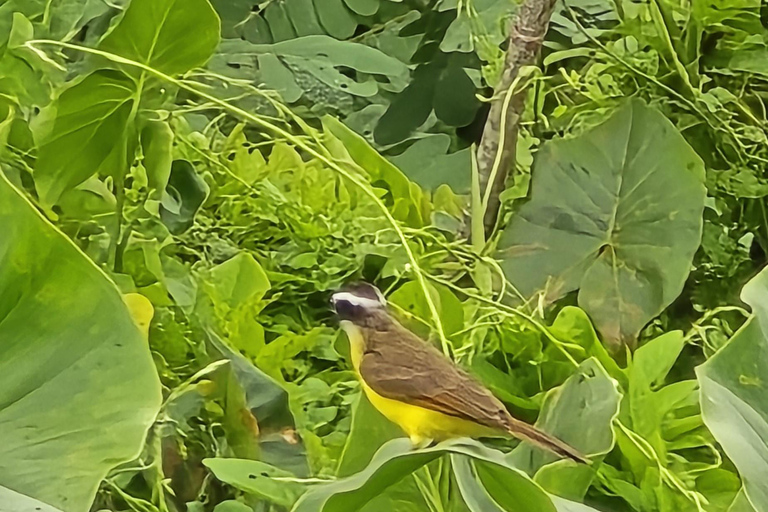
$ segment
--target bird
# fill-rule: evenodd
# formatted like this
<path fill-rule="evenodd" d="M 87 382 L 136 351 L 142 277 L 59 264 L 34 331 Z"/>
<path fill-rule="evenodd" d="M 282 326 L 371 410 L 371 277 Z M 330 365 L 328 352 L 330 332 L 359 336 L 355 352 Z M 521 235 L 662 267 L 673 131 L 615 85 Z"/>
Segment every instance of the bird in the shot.
<path fill-rule="evenodd" d="M 389 420 L 399 426 L 409 438 L 415 449 L 426 447 L 438 442 L 459 437 L 494 437 L 509 435 L 531 443 L 561 457 L 588 464 L 588 459 L 566 443 L 512 416 L 498 398 L 479 382 L 436 348 L 404 327 L 389 314 L 385 297 L 378 288 L 366 282 L 356 282 L 343 287 L 331 295 L 331 304 L 350 343 L 351 361 L 366 396 L 372 405 Z"/>

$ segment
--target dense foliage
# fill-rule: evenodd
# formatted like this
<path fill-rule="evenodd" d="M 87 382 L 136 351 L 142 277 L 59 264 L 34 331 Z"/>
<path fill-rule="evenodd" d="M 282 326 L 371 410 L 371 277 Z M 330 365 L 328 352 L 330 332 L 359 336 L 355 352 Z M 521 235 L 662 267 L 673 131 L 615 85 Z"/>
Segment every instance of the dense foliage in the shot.
<path fill-rule="evenodd" d="M 510 511 L 768 511 L 768 274 L 761 272 L 768 249 L 768 63 L 768 22 L 759 0 L 564 0 L 556 5 L 539 64 L 523 68 L 511 91 L 495 90 L 504 65 L 508 22 L 518 6 L 510 0 L 7 0 L 0 3 L 0 477 L 0 511 L 260 512 L 265 511 L 471 512 Z M 400 321 L 470 370 L 518 416 L 567 441 L 596 461 L 589 467 L 561 461 L 515 440 L 458 440 L 415 451 L 362 396 L 328 302 L 331 291 L 356 278 L 378 284 Z M 490 237 L 476 235 L 483 214 L 472 155 L 481 136 L 490 101 L 521 90 L 526 99 L 499 222 Z"/>

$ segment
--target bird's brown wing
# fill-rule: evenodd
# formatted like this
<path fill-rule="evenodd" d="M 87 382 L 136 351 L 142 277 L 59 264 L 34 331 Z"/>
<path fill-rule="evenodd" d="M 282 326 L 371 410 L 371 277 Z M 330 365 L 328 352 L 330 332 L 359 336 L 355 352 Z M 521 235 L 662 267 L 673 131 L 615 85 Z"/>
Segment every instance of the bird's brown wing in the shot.
<path fill-rule="evenodd" d="M 512 417 L 498 399 L 441 353 L 392 320 L 387 320 L 367 330 L 367 347 L 360 364 L 360 372 L 367 385 L 381 396 L 475 422 L 489 427 L 503 430 L 563 457 L 587 464 L 586 458 L 566 443 L 526 423 Z"/>
<path fill-rule="evenodd" d="M 498 399 L 441 353 L 401 326 L 394 323 L 384 330 L 369 329 L 367 348 L 360 365 L 360 372 L 368 386 L 381 396 L 479 423 L 492 428 L 509 429 L 508 412 Z"/>

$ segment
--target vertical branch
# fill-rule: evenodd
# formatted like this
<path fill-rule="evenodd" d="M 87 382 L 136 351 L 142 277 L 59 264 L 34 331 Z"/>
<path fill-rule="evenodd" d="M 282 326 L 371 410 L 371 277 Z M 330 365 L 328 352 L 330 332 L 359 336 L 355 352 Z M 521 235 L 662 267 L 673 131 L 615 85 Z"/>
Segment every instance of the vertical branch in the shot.
<path fill-rule="evenodd" d="M 496 223 L 500 205 L 499 196 L 503 190 L 507 177 L 515 164 L 515 150 L 518 132 L 518 124 L 525 107 L 525 91 L 513 92 L 521 68 L 535 63 L 549 24 L 556 0 L 524 0 L 515 16 L 510 23 L 508 41 L 508 47 L 501 79 L 495 90 L 495 94 L 477 152 L 477 159 L 481 190 L 483 194 L 485 206 L 484 219 L 485 233 L 490 235 Z"/>

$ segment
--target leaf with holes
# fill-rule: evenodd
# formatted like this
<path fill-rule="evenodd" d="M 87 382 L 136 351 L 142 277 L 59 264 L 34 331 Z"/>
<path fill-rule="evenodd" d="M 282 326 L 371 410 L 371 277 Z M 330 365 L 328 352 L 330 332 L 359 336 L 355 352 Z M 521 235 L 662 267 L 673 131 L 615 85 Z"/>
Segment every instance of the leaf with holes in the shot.
<path fill-rule="evenodd" d="M 287 101 L 295 101 L 299 98 L 297 73 L 308 73 L 327 86 L 357 96 L 366 97 L 375 96 L 383 85 L 396 89 L 404 87 L 409 72 L 406 65 L 376 49 L 357 43 L 346 41 L 339 41 L 324 35 L 312 35 L 268 45 L 251 43 L 239 40 L 228 40 L 223 42 L 210 67 L 217 72 L 232 76 L 254 78 L 255 74 L 267 85 L 281 92 Z M 346 74 L 351 68 L 355 72 L 352 78 Z M 378 76 L 382 82 L 372 77 Z"/>

